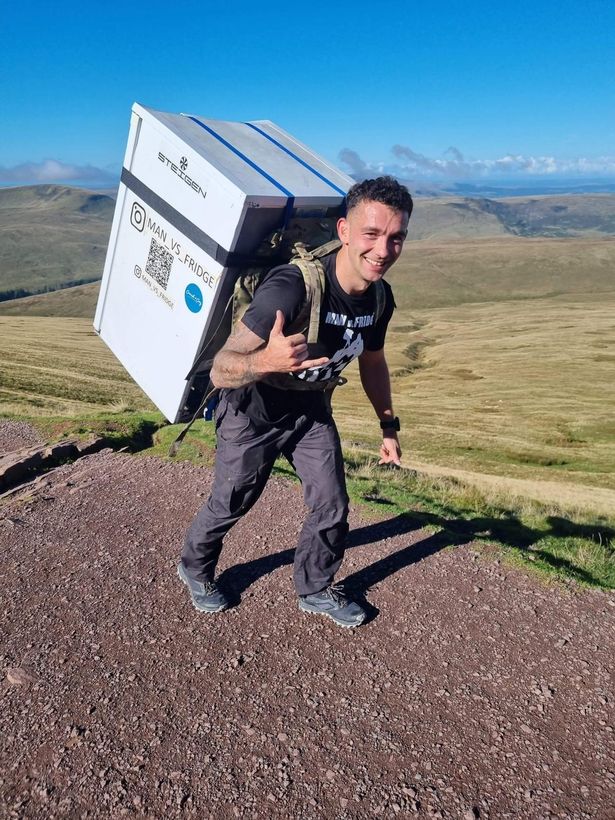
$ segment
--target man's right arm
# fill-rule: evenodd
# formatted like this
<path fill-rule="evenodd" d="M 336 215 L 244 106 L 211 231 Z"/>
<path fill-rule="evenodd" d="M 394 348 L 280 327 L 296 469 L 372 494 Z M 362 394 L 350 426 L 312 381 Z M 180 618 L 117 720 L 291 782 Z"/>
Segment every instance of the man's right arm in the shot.
<path fill-rule="evenodd" d="M 322 366 L 328 362 L 327 358 L 307 360 L 308 347 L 306 337 L 302 334 L 283 335 L 284 314 L 278 309 L 275 321 L 267 341 L 261 338 L 240 321 L 235 330 L 215 357 L 210 375 L 212 383 L 219 388 L 237 388 L 258 381 L 268 374 L 277 373 L 299 372 L 308 368 Z"/>

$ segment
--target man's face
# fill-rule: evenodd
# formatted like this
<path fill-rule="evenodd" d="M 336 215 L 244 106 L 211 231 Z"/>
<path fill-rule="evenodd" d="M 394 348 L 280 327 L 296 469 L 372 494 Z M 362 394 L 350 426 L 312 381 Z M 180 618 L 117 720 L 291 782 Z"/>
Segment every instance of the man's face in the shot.
<path fill-rule="evenodd" d="M 372 283 L 382 278 L 386 272 L 400 256 L 407 233 L 409 215 L 405 212 L 395 210 L 379 202 L 370 200 L 361 202 L 349 212 L 346 218 L 341 218 L 338 222 L 338 234 L 343 245 L 340 265 L 341 285 L 352 292 L 362 292 Z"/>

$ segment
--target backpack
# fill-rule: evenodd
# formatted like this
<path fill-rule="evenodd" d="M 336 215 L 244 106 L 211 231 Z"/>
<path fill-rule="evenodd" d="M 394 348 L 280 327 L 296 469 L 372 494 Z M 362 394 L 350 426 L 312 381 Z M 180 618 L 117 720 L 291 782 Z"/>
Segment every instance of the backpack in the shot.
<path fill-rule="evenodd" d="M 226 339 L 246 312 L 261 281 L 271 268 L 283 264 L 291 264 L 298 267 L 303 276 L 306 294 L 304 302 L 296 318 L 286 329 L 287 334 L 304 333 L 309 344 L 317 343 L 321 307 L 326 278 L 322 258 L 338 250 L 342 246 L 339 240 L 330 238 L 333 231 L 331 220 L 324 219 L 303 218 L 292 223 L 283 231 L 279 230 L 268 236 L 261 245 L 253 264 L 244 268 L 237 279 L 231 296 L 226 304 L 221 322 L 204 345 L 187 378 L 191 378 L 211 354 L 208 349 L 210 341 L 215 337 L 220 338 L 220 325 L 231 316 Z M 336 377 L 328 382 L 307 382 L 295 379 L 288 374 L 272 374 L 263 379 L 266 383 L 281 389 L 326 391 L 330 395 L 335 387 L 347 381 L 342 377 Z M 211 420 L 216 405 L 219 390 L 209 382 L 203 399 L 190 421 L 182 430 L 171 446 L 169 456 L 175 455 L 183 439 L 194 422 L 204 412 L 205 420 Z M 375 323 L 382 317 L 387 300 L 382 281 L 376 281 L 375 285 Z M 315 238 L 328 239 L 323 243 L 314 242 Z M 218 350 L 222 345 L 218 341 Z"/>

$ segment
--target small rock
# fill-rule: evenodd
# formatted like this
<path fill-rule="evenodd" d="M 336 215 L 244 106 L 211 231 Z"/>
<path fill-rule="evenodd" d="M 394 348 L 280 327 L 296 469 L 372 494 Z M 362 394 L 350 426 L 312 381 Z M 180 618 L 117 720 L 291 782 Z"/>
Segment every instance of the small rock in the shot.
<path fill-rule="evenodd" d="M 30 685 L 35 683 L 37 679 L 34 675 L 22 668 L 18 667 L 16 668 L 11 668 L 7 669 L 6 678 L 11 685 L 25 686 Z"/>

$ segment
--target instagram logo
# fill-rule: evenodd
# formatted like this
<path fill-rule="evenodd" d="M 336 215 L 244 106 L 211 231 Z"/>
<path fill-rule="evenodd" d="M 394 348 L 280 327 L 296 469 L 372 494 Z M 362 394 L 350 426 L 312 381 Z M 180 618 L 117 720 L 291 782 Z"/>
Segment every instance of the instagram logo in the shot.
<path fill-rule="evenodd" d="M 130 216 L 130 222 L 139 232 L 143 231 L 145 225 L 146 213 L 144 208 L 137 202 L 133 202 L 132 208 Z"/>

